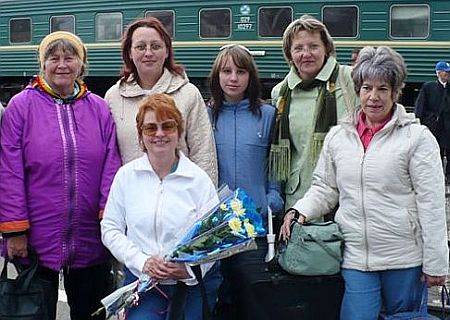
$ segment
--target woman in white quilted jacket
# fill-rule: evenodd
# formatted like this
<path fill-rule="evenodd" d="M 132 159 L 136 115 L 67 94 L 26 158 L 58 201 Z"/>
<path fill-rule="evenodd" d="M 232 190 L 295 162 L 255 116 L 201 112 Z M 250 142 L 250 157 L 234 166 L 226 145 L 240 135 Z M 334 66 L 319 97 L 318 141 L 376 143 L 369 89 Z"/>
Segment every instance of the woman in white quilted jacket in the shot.
<path fill-rule="evenodd" d="M 367 47 L 362 50 L 352 73 L 352 77 L 361 102 L 354 113 L 345 118 L 327 134 L 310 190 L 287 212 L 280 235 L 285 238 L 290 236 L 289 224 L 295 218 L 302 223 L 326 214 L 339 203 L 335 218 L 344 236 L 345 244 L 342 268 L 342 275 L 345 281 L 345 291 L 341 309 L 341 320 L 377 320 L 381 311 L 387 318 L 398 313 L 426 311 L 426 301 L 422 304 L 422 297 L 426 297 L 427 287 L 444 284 L 448 269 L 448 257 L 444 178 L 438 143 L 429 130 L 418 121 L 413 114 L 408 114 L 403 106 L 397 103 L 406 75 L 406 68 L 403 58 L 395 51 L 387 47 Z"/>

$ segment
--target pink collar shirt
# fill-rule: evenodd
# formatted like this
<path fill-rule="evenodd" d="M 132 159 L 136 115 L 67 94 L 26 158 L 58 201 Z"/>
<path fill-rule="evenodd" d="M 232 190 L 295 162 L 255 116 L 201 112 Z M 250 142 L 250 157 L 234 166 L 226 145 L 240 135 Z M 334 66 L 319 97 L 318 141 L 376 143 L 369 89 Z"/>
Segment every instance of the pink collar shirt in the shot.
<path fill-rule="evenodd" d="M 382 123 L 371 128 L 367 127 L 365 120 L 366 120 L 366 116 L 364 112 L 360 112 L 359 119 L 357 125 L 357 131 L 365 150 L 366 150 L 372 139 L 375 134 L 379 131 L 391 120 L 392 116 L 392 111 L 389 115 Z"/>

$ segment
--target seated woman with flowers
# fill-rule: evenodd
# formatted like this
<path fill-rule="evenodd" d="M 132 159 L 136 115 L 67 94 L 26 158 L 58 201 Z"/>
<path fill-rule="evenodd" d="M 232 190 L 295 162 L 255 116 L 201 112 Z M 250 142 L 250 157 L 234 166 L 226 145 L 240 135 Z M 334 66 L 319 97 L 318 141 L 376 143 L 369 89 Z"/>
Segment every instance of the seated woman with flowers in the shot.
<path fill-rule="evenodd" d="M 176 294 L 182 291 L 186 292 L 184 314 L 186 320 L 202 319 L 202 304 L 199 286 L 190 267 L 183 263 L 170 262 L 164 259 L 167 254 L 167 245 L 180 238 L 180 232 L 186 225 L 199 218 L 210 201 L 218 201 L 217 194 L 213 183 L 206 173 L 186 157 L 177 147 L 179 140 L 183 133 L 183 120 L 173 98 L 165 94 L 155 94 L 142 101 L 136 118 L 139 143 L 145 154 L 141 157 L 126 164 L 118 172 L 112 185 L 101 226 L 103 243 L 119 261 L 127 267 L 125 279 L 127 285 L 145 273 L 159 283 L 158 287 L 142 295 L 137 306 L 128 310 L 128 320 L 145 319 L 150 320 L 165 319 L 170 302 Z M 208 263 L 201 266 L 210 309 L 213 307 L 221 280 L 218 264 Z"/>

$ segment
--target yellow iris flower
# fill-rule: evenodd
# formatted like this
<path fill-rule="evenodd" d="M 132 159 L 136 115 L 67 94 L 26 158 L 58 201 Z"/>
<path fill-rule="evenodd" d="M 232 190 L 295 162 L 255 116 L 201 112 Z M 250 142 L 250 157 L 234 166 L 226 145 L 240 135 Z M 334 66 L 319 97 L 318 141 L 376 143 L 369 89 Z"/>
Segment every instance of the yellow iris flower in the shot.
<path fill-rule="evenodd" d="M 255 237 L 257 234 L 255 230 L 254 224 L 253 226 L 249 221 L 249 219 L 245 219 L 244 224 L 244 226 L 246 230 L 249 237 Z"/>
<path fill-rule="evenodd" d="M 245 212 L 245 208 L 243 208 L 242 203 L 241 201 L 237 200 L 232 200 L 231 203 L 231 207 L 233 211 L 234 212 L 239 216 L 243 215 Z"/>
<path fill-rule="evenodd" d="M 228 223 L 228 224 L 232 231 L 236 232 L 240 232 L 242 224 L 242 222 L 237 218 L 231 218 Z"/>

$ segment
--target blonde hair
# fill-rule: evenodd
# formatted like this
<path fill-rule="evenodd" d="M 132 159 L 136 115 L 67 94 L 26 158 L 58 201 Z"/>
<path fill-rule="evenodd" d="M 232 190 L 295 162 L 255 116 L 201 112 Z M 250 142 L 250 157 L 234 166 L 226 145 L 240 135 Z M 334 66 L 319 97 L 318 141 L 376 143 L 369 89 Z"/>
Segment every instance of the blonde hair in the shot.
<path fill-rule="evenodd" d="M 308 15 L 302 15 L 299 19 L 295 20 L 288 25 L 283 34 L 283 52 L 286 60 L 289 65 L 292 61 L 291 50 L 292 42 L 296 34 L 300 31 L 304 30 L 311 33 L 319 32 L 321 39 L 325 46 L 326 50 L 326 57 L 335 56 L 335 48 L 333 40 L 326 27 L 323 23 L 316 19 Z"/>

